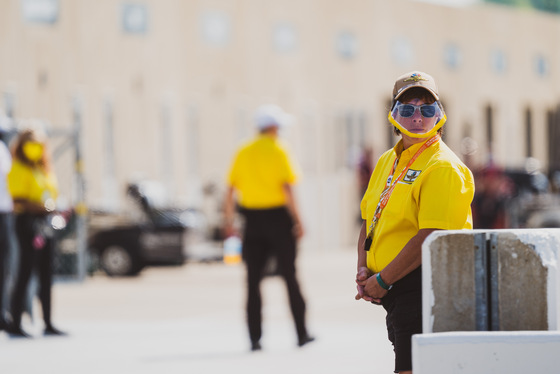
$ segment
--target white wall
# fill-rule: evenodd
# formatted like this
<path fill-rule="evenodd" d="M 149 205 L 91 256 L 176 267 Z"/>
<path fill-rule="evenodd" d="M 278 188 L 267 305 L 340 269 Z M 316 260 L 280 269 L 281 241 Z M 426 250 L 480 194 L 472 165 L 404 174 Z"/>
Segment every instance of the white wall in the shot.
<path fill-rule="evenodd" d="M 560 367 L 560 332 L 534 332 L 521 331 L 517 332 L 455 332 L 413 335 L 413 370 L 415 374 L 510 374 L 557 373 Z"/>

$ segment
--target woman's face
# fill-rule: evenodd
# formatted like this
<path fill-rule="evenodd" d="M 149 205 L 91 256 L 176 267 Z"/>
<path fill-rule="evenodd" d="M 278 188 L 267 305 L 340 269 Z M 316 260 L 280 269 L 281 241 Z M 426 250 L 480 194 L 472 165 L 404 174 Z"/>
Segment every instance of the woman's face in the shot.
<path fill-rule="evenodd" d="M 411 117 L 406 118 L 399 115 L 398 122 L 407 130 L 412 133 L 416 133 L 420 134 L 429 132 L 435 125 L 439 117 L 435 116 L 430 118 L 423 117 L 419 109 L 416 109 Z M 402 104 L 411 104 L 416 106 L 420 106 L 427 103 L 422 99 L 412 99 Z"/>
<path fill-rule="evenodd" d="M 403 117 L 397 114 L 397 120 L 402 127 L 412 133 L 419 134 L 425 134 L 432 130 L 439 119 L 439 116 L 427 117 L 422 116 L 419 108 L 417 108 L 411 117 Z M 409 145 L 420 143 L 426 140 L 425 138 L 415 138 L 402 133 L 403 142 L 406 149 Z M 428 104 L 422 99 L 415 98 L 402 103 L 405 104 L 411 104 L 417 106 Z"/>

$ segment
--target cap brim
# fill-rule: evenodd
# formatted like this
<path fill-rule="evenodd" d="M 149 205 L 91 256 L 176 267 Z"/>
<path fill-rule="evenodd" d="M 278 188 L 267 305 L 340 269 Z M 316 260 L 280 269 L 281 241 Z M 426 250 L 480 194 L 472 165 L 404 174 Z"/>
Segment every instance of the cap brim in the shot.
<path fill-rule="evenodd" d="M 257 127 L 260 129 L 266 129 L 264 128 L 274 127 L 283 128 L 291 126 L 295 121 L 295 117 L 289 114 L 285 113 L 280 116 L 276 116 L 273 121 L 264 121 L 260 123 L 257 123 Z"/>
<path fill-rule="evenodd" d="M 439 100 L 439 97 L 437 93 L 431 89 L 425 86 L 420 83 L 413 83 L 408 86 L 400 91 L 395 97 L 395 101 L 396 100 L 400 97 L 407 91 L 412 88 L 422 88 L 426 90 L 431 93 L 433 97 L 437 100 Z"/>

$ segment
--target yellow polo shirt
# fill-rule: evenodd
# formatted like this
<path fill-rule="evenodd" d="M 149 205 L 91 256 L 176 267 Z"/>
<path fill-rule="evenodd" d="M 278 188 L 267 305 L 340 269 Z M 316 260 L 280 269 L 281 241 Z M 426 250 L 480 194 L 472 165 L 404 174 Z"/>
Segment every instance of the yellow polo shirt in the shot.
<path fill-rule="evenodd" d="M 367 267 L 374 272 L 379 272 L 395 258 L 409 240 L 421 229 L 443 229 L 447 230 L 472 229 L 471 203 L 474 195 L 474 180 L 471 172 L 453 152 L 440 140 L 422 152 L 410 167 L 407 173 L 396 186 L 376 226 L 371 247 L 367 254 Z M 384 153 L 379 160 L 370 179 L 369 185 L 361 203 L 362 218 L 366 221 L 366 229 L 371 224 L 374 213 L 396 157 L 400 156 L 394 175 L 395 179 L 405 167 L 423 143 L 413 145 L 404 151 L 401 140 L 394 148 Z"/>
<path fill-rule="evenodd" d="M 56 178 L 54 174 L 45 172 L 38 168 L 32 168 L 15 159 L 11 170 L 7 177 L 9 191 L 13 199 L 24 199 L 43 204 L 48 198 L 56 200 L 58 193 L 58 186 Z"/>
<path fill-rule="evenodd" d="M 265 209 L 279 207 L 286 204 L 286 196 L 283 188 L 284 184 L 294 184 L 298 178 L 295 167 L 290 160 L 288 153 L 280 141 L 270 135 L 260 134 L 256 139 L 241 147 L 235 157 L 228 176 L 228 184 L 234 187 L 240 195 L 238 201 L 242 207 L 250 209 Z"/>

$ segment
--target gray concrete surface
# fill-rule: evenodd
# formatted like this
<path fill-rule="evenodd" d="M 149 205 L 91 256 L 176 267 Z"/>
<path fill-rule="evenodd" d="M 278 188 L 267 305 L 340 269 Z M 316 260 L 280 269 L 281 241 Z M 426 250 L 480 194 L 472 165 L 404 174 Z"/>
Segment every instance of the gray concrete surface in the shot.
<path fill-rule="evenodd" d="M 424 245 L 423 269 L 424 275 L 424 318 L 423 329 L 425 333 L 453 331 L 521 331 L 556 330 L 557 312 L 557 299 L 556 286 L 558 282 L 556 269 L 560 251 L 560 229 L 504 229 L 502 230 L 444 231 L 433 234 Z"/>
<path fill-rule="evenodd" d="M 498 318 L 498 324 L 501 331 L 532 330 L 549 330 L 548 317 L 549 302 L 548 293 L 549 284 L 547 266 L 550 262 L 551 258 L 542 258 L 536 250 L 535 246 L 521 241 L 515 234 L 501 231 L 498 235 L 497 244 L 495 248 L 498 266 L 497 272 L 499 313 Z M 536 229 L 535 236 L 541 234 Z"/>
<path fill-rule="evenodd" d="M 453 235 L 441 236 L 430 243 L 430 263 L 433 270 L 431 279 L 434 298 L 431 310 L 433 324 L 430 332 L 457 331 L 476 331 L 475 254 L 475 242 L 473 232 L 466 232 Z"/>
<path fill-rule="evenodd" d="M 54 323 L 70 334 L 65 337 L 45 337 L 41 335 L 42 328 L 39 304 L 33 320 L 25 320 L 26 328 L 34 334 L 34 339 L 12 339 L 0 332 L 0 372 L 4 374 L 31 373 L 87 374 L 92 373 L 248 373 L 313 373 L 330 374 L 391 373 L 393 369 L 393 351 L 386 337 L 383 308 L 355 300 L 355 249 L 342 249 L 325 253 L 302 251 L 298 262 L 300 279 L 308 304 L 309 330 L 318 340 L 301 348 L 296 347 L 296 338 L 286 298 L 285 288 L 279 278 L 268 278 L 263 285 L 264 305 L 263 312 L 264 322 L 263 351 L 250 353 L 244 318 L 244 272 L 241 265 L 189 263 L 181 267 L 148 268 L 137 278 L 113 279 L 99 274 L 82 283 L 57 283 L 54 287 Z"/>

